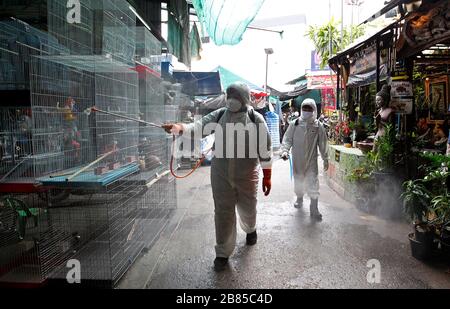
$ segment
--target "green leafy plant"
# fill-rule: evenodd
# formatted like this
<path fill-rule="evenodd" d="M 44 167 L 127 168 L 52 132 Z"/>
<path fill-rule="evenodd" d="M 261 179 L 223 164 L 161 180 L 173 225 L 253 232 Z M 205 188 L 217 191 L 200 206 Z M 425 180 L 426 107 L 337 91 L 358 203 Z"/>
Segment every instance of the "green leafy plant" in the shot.
<path fill-rule="evenodd" d="M 428 163 L 424 166 L 421 166 L 422 169 L 426 169 L 424 170 L 429 173 L 438 169 L 444 166 L 450 166 L 450 157 L 449 157 L 445 155 L 433 153 L 428 153 L 424 152 L 426 153 L 421 153 L 420 156 L 425 159 Z"/>
<path fill-rule="evenodd" d="M 374 160 L 375 166 L 375 171 L 387 171 L 391 170 L 394 164 L 393 155 L 394 151 L 395 139 L 395 131 L 393 125 L 390 124 L 385 126 L 385 134 L 379 138 L 376 142 L 376 147 Z"/>
<path fill-rule="evenodd" d="M 403 205 L 405 214 L 407 214 L 411 221 L 417 224 L 421 223 L 427 220 L 429 209 L 429 205 L 431 193 L 426 187 L 422 178 L 415 180 L 410 180 L 403 183 L 403 187 L 404 191 L 401 196 L 403 200 Z"/>
<path fill-rule="evenodd" d="M 447 191 L 442 194 L 434 197 L 431 202 L 431 207 L 437 216 L 436 221 L 443 225 L 447 225 L 450 224 L 450 192 Z"/>
<path fill-rule="evenodd" d="M 366 155 L 364 162 L 357 168 L 352 170 L 347 178 L 350 182 L 357 181 L 362 181 L 367 180 L 371 178 L 374 172 L 379 172 L 388 171 L 392 170 L 394 164 L 393 159 L 395 140 L 394 130 L 392 125 L 387 125 L 385 130 L 385 135 L 381 136 L 377 141 L 376 146 L 376 150 L 369 151 Z"/>
<path fill-rule="evenodd" d="M 320 67 L 323 69 L 328 63 L 328 60 L 339 51 L 344 49 L 355 40 L 365 34 L 365 28 L 361 26 L 353 26 L 344 28 L 342 35 L 339 29 L 340 27 L 340 22 L 333 19 L 331 19 L 328 23 L 320 26 L 310 26 L 306 35 L 313 43 L 321 59 Z"/>
<path fill-rule="evenodd" d="M 430 172 L 423 178 L 415 180 L 410 180 L 403 183 L 403 187 L 404 191 L 401 197 L 403 200 L 404 210 L 411 220 L 417 223 L 424 223 L 430 226 L 448 225 L 450 221 L 450 193 L 447 188 L 448 177 L 450 177 L 450 172 L 445 164 L 440 167 Z"/>
<path fill-rule="evenodd" d="M 414 89 L 413 87 L 414 98 L 416 98 L 415 102 L 417 111 L 418 110 L 422 110 L 428 107 L 429 105 L 429 101 L 425 94 L 425 85 L 424 81 L 427 75 L 422 72 L 416 71 L 414 71 L 413 74 L 413 79 Z"/>
<path fill-rule="evenodd" d="M 376 156 L 374 152 L 370 150 L 366 155 L 365 159 L 362 164 L 358 167 L 352 170 L 347 178 L 350 182 L 363 181 L 368 181 L 372 178 L 372 174 L 375 169 Z"/>

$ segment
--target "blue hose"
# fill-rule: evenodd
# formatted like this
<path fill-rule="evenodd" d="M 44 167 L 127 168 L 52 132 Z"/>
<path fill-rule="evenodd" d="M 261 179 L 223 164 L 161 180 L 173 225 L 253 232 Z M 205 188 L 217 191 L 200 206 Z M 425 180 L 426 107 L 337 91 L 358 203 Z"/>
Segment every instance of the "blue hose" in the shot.
<path fill-rule="evenodd" d="M 290 178 L 292 182 L 293 176 L 293 169 L 292 158 L 293 157 L 289 156 L 290 170 Z"/>

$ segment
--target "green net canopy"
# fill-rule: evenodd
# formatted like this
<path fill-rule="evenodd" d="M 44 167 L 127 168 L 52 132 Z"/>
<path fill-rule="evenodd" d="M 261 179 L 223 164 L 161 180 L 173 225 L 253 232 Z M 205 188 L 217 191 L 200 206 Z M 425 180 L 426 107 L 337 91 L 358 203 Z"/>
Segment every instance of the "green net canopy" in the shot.
<path fill-rule="evenodd" d="M 238 82 L 242 82 L 248 85 L 250 89 L 254 92 L 262 92 L 265 90 L 252 83 L 247 80 L 223 67 L 220 66 L 211 71 L 213 72 L 219 72 L 221 81 L 222 88 L 224 91 L 232 84 Z"/>
<path fill-rule="evenodd" d="M 247 27 L 253 20 L 260 9 L 265 0 L 192 0 L 194 7 L 201 22 L 204 26 L 207 32 L 216 45 L 234 45 L 240 42 Z"/>

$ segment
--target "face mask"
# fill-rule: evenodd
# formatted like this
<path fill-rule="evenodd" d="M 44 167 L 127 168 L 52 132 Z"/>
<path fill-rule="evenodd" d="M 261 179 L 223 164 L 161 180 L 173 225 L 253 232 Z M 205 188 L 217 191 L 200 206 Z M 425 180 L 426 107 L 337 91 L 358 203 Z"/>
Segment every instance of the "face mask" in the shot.
<path fill-rule="evenodd" d="M 303 111 L 302 112 L 302 118 L 306 120 L 310 119 L 313 115 L 313 112 Z"/>
<path fill-rule="evenodd" d="M 238 112 L 242 107 L 242 103 L 238 100 L 233 98 L 228 98 L 226 102 L 226 106 L 230 111 L 234 112 Z"/>

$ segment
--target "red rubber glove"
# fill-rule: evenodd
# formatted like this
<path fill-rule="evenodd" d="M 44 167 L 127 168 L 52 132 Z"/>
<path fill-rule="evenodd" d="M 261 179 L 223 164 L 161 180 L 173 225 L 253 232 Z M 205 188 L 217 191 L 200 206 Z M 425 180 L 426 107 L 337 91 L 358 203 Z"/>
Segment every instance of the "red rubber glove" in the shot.
<path fill-rule="evenodd" d="M 183 125 L 181 124 L 165 124 L 161 126 L 167 133 L 177 135 L 181 135 L 183 132 Z"/>
<path fill-rule="evenodd" d="M 263 169 L 263 175 L 264 173 L 263 182 L 263 191 L 265 195 L 266 196 L 268 196 L 270 194 L 271 188 L 271 180 L 272 170 L 270 169 Z"/>

